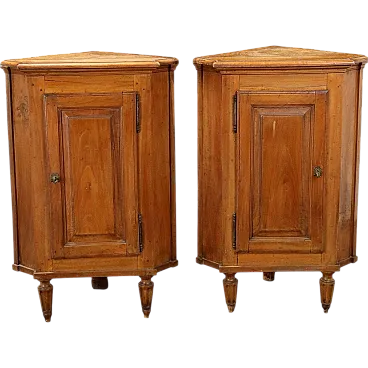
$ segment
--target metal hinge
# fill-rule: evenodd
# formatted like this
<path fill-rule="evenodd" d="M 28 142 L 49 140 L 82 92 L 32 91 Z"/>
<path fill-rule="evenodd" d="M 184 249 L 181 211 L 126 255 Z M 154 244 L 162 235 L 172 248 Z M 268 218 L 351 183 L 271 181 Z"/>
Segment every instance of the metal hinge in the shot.
<path fill-rule="evenodd" d="M 139 251 L 142 252 L 143 250 L 143 232 L 142 215 L 140 214 L 138 214 L 138 237 Z"/>
<path fill-rule="evenodd" d="M 233 132 L 236 133 L 237 133 L 237 126 L 238 116 L 237 109 L 238 111 L 237 96 L 237 92 L 233 97 Z"/>
<path fill-rule="evenodd" d="M 138 134 L 141 130 L 140 113 L 140 97 L 138 93 L 136 93 L 136 126 L 136 131 Z"/>
<path fill-rule="evenodd" d="M 232 245 L 233 249 L 236 249 L 236 213 L 233 213 L 232 218 Z"/>

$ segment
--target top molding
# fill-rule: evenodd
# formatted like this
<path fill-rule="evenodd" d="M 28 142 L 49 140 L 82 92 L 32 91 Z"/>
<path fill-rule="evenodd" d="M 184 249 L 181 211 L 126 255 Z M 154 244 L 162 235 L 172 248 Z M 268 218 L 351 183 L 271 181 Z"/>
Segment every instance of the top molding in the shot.
<path fill-rule="evenodd" d="M 341 53 L 298 48 L 274 46 L 264 47 L 234 52 L 220 54 L 200 57 L 195 58 L 193 62 L 197 66 L 202 65 L 211 67 L 215 69 L 233 69 L 272 68 L 278 68 L 317 67 L 321 68 L 342 67 L 347 67 L 359 64 L 364 64 L 368 61 L 367 57 L 362 55 Z"/>
<path fill-rule="evenodd" d="M 9 67 L 25 71 L 42 70 L 83 69 L 153 69 L 170 66 L 174 69 L 178 64 L 177 58 L 122 53 L 102 52 L 92 51 L 87 52 L 35 57 L 30 58 L 6 60 L 1 63 L 1 67 Z"/>

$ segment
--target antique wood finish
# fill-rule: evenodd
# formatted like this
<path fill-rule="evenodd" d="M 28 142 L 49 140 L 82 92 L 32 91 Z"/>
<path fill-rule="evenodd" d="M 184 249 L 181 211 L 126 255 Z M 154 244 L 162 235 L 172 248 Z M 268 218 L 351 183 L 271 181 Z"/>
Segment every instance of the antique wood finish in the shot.
<path fill-rule="evenodd" d="M 145 318 L 149 316 L 153 287 L 151 277 L 164 269 L 176 266 L 175 211 L 174 87 L 174 71 L 178 63 L 177 59 L 166 57 L 99 52 L 76 53 L 5 61 L 0 66 L 6 72 L 14 234 L 14 270 L 30 274 L 40 281 L 39 293 L 45 320 L 50 321 L 52 306 L 52 286 L 50 282 L 53 278 L 92 277 L 92 288 L 107 289 L 109 276 L 142 276 L 140 291 Z"/>
<path fill-rule="evenodd" d="M 356 262 L 356 235 L 360 129 L 361 117 L 362 70 L 368 58 L 361 55 L 272 46 L 255 49 L 196 58 L 194 62 L 198 72 L 198 177 L 199 188 L 198 211 L 198 253 L 197 262 L 217 269 L 226 275 L 224 282 L 225 296 L 230 311 L 234 310 L 236 301 L 235 274 L 239 272 L 263 272 L 264 281 L 274 281 L 276 271 L 321 271 L 323 276 L 320 282 L 322 307 L 327 311 L 331 303 L 334 282 L 331 275 L 348 263 Z"/>
<path fill-rule="evenodd" d="M 237 289 L 238 281 L 235 277 L 235 274 L 230 273 L 226 273 L 224 278 L 223 281 L 224 290 L 226 303 L 228 307 L 229 312 L 231 313 L 235 310 L 237 293 Z"/>
<path fill-rule="evenodd" d="M 151 307 L 153 295 L 153 292 L 154 284 L 151 280 L 151 276 L 141 276 L 141 280 L 139 283 L 139 289 L 141 300 L 142 310 L 145 318 L 149 318 L 149 316 L 151 311 Z"/>
<path fill-rule="evenodd" d="M 323 272 L 323 277 L 321 277 L 320 282 L 320 290 L 322 307 L 323 307 L 325 313 L 328 313 L 328 311 L 332 302 L 333 293 L 334 289 L 335 281 L 332 276 L 333 276 L 333 272 Z"/>
<path fill-rule="evenodd" d="M 38 285 L 38 289 L 41 305 L 41 306 L 46 323 L 51 321 L 52 311 L 52 309 L 53 286 L 48 279 L 39 279 L 40 283 L 39 287 Z"/>

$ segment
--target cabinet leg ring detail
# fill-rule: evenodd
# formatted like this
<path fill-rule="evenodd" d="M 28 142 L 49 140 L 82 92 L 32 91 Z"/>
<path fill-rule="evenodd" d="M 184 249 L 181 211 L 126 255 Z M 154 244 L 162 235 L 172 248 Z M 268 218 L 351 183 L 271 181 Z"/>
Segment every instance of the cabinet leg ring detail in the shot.
<path fill-rule="evenodd" d="M 53 290 L 53 286 L 50 282 L 50 280 L 38 280 L 40 281 L 40 285 L 38 286 L 38 290 L 42 309 L 44 317 L 46 322 L 50 322 L 52 314 L 52 304 Z"/>
<path fill-rule="evenodd" d="M 224 278 L 223 282 L 225 297 L 229 312 L 232 313 L 234 310 L 236 305 L 237 291 L 238 280 L 235 278 L 235 274 L 225 274 L 225 278 Z"/>
<path fill-rule="evenodd" d="M 151 276 L 141 276 L 141 280 L 139 283 L 139 289 L 141 301 L 142 309 L 145 318 L 149 318 L 150 313 L 151 311 L 151 307 L 153 295 L 153 290 L 154 284 L 151 280 Z"/>

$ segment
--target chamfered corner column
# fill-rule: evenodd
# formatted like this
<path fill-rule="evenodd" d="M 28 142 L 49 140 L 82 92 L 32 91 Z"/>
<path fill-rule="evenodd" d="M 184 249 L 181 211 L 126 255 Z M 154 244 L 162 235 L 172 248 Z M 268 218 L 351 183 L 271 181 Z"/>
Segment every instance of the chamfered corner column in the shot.
<path fill-rule="evenodd" d="M 226 273 L 223 282 L 225 297 L 229 312 L 232 313 L 234 310 L 236 305 L 237 291 L 238 280 L 235 277 L 235 273 Z"/>
<path fill-rule="evenodd" d="M 142 308 L 143 313 L 145 318 L 149 318 L 149 317 L 151 310 L 151 306 L 152 302 L 153 294 L 154 283 L 151 280 L 152 276 L 141 276 L 141 280 L 139 283 L 139 289 Z"/>
<path fill-rule="evenodd" d="M 325 313 L 328 313 L 328 311 L 332 302 L 333 293 L 334 289 L 335 281 L 332 276 L 334 272 L 322 272 L 323 276 L 320 280 L 320 290 L 322 307 L 323 307 Z"/>
<path fill-rule="evenodd" d="M 38 287 L 39 296 L 44 317 L 46 322 L 50 322 L 52 314 L 52 307 L 53 289 L 53 285 L 51 284 L 49 279 L 39 279 L 40 284 Z"/>

